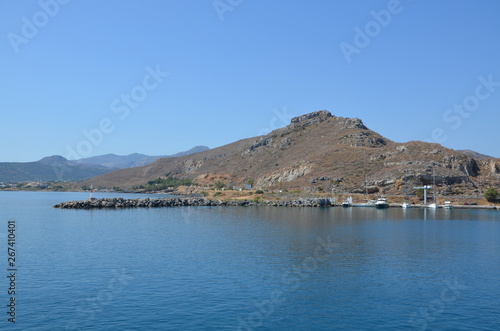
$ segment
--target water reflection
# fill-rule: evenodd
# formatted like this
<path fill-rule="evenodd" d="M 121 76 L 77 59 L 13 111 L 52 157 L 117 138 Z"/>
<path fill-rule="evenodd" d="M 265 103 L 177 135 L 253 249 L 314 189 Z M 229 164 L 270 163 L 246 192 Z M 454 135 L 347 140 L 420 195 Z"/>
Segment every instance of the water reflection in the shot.
<path fill-rule="evenodd" d="M 360 207 L 346 208 L 215 207 L 162 208 L 115 210 L 62 210 L 51 208 L 57 202 L 81 199 L 81 194 L 3 193 L 0 206 L 4 218 L 18 219 L 24 294 L 21 319 L 28 331 L 46 324 L 48 329 L 63 329 L 66 321 L 79 318 L 78 309 L 86 299 L 103 289 L 102 280 L 107 281 L 109 271 L 126 269 L 138 282 L 123 291 L 109 307 L 114 314 L 97 314 L 86 329 L 114 329 L 169 330 L 218 330 L 238 326 L 238 320 L 268 309 L 262 321 L 262 330 L 332 330 L 409 329 L 408 320 L 412 313 L 428 306 L 429 301 L 440 298 L 444 280 L 457 278 L 469 288 L 460 295 L 458 304 L 449 305 L 430 327 L 434 329 L 493 329 L 500 321 L 498 310 L 500 263 L 500 212 L 496 210 L 440 210 L 391 208 L 384 210 Z M 271 298 L 274 291 L 282 291 L 285 300 L 270 308 L 255 308 Z M 328 240 L 336 244 L 328 255 L 321 245 Z M 51 322 L 41 319 L 48 312 L 60 319 Z M 316 259 L 318 246 L 324 259 Z M 476 327 L 480 316 L 484 327 Z"/>

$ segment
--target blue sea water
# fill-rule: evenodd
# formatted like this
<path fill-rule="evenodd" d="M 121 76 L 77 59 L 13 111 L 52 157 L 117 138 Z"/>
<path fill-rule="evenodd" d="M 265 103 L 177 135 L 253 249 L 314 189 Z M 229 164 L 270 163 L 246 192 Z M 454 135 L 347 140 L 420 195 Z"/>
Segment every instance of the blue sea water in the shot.
<path fill-rule="evenodd" d="M 88 198 L 85 193 L 0 192 L 0 276 L 0 329 L 11 330 L 499 330 L 500 324 L 500 210 L 448 210 L 349 208 L 211 207 L 108 210 L 63 210 L 51 208 L 55 203 Z M 8 220 L 16 221 L 16 324 L 8 322 L 9 287 L 7 246 Z M 139 195 L 120 195 L 133 198 Z"/>

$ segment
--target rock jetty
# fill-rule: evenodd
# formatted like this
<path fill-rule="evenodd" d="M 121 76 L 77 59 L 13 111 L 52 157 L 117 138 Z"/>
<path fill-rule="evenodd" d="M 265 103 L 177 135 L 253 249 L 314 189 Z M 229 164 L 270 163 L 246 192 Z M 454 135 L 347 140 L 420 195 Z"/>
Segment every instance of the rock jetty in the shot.
<path fill-rule="evenodd" d="M 195 206 L 269 206 L 296 207 L 328 207 L 333 206 L 332 200 L 326 198 L 308 199 L 300 199 L 277 201 L 272 201 L 264 200 L 260 201 L 246 200 L 232 200 L 228 201 L 222 200 L 212 200 L 204 198 L 161 198 L 153 199 L 147 198 L 143 199 L 105 198 L 100 199 L 94 198 L 81 201 L 69 201 L 60 203 L 54 206 L 54 208 L 69 209 L 89 209 L 112 208 L 147 208 L 170 207 Z"/>

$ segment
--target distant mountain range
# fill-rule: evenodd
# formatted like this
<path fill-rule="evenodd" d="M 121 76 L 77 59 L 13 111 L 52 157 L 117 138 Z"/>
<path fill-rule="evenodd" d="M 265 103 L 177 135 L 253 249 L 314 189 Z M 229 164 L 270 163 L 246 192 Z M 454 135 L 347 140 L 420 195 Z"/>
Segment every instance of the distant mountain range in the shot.
<path fill-rule="evenodd" d="M 111 171 L 130 167 L 143 166 L 153 162 L 163 157 L 176 157 L 208 150 L 209 148 L 205 146 L 197 146 L 189 150 L 168 156 L 150 156 L 136 153 L 124 156 L 110 154 L 72 161 L 68 160 L 63 157 L 58 155 L 46 157 L 38 161 L 30 162 L 0 162 L 0 182 L 7 183 L 34 181 L 76 181 L 83 180 L 107 173 Z"/>
<path fill-rule="evenodd" d="M 74 181 L 81 180 L 104 174 L 112 170 L 103 166 L 79 164 L 68 160 L 61 156 L 56 155 L 44 158 L 38 161 L 32 162 L 0 162 L 0 182 L 8 183 L 34 181 Z"/>
<path fill-rule="evenodd" d="M 476 159 L 490 159 L 495 157 L 483 154 L 470 150 L 457 150 L 460 152 L 468 155 Z"/>
<path fill-rule="evenodd" d="M 303 192 L 354 193 L 364 193 L 366 189 L 383 194 L 405 194 L 413 191 L 413 187 L 432 184 L 434 175 L 441 194 L 471 194 L 480 189 L 500 185 L 500 160 L 449 149 L 438 144 L 415 141 L 397 143 L 367 128 L 360 119 L 333 116 L 329 111 L 318 111 L 293 118 L 288 126 L 273 131 L 266 135 L 246 139 L 196 154 L 172 158 L 163 158 L 145 166 L 114 171 L 91 179 L 83 184 L 99 187 L 113 187 L 130 188 L 164 176 L 191 179 L 201 185 L 213 185 L 220 181 L 229 187 L 252 183 L 255 188 L 299 190 Z"/>
<path fill-rule="evenodd" d="M 160 158 L 169 157 L 177 157 L 196 153 L 205 151 L 211 149 L 206 146 L 196 146 L 191 149 L 171 155 L 153 156 L 144 155 L 144 154 L 135 153 L 123 156 L 113 154 L 109 154 L 81 159 L 74 161 L 80 164 L 93 165 L 102 166 L 113 169 L 119 169 L 135 167 L 142 166 L 149 164 L 155 161 Z"/>

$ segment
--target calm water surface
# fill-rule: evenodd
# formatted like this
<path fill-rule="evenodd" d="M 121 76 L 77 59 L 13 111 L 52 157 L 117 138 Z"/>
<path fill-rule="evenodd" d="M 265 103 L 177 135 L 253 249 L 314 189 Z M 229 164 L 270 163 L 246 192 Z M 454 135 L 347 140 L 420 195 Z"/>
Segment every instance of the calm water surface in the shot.
<path fill-rule="evenodd" d="M 447 210 L 348 208 L 206 207 L 112 210 L 62 210 L 51 208 L 58 202 L 88 198 L 83 193 L 0 192 L 0 274 L 5 274 L 0 281 L 1 329 L 14 330 L 388 330 L 500 330 L 500 210 Z M 7 222 L 10 218 L 16 220 L 16 315 L 16 325 L 7 321 L 8 288 L 7 269 Z"/>

